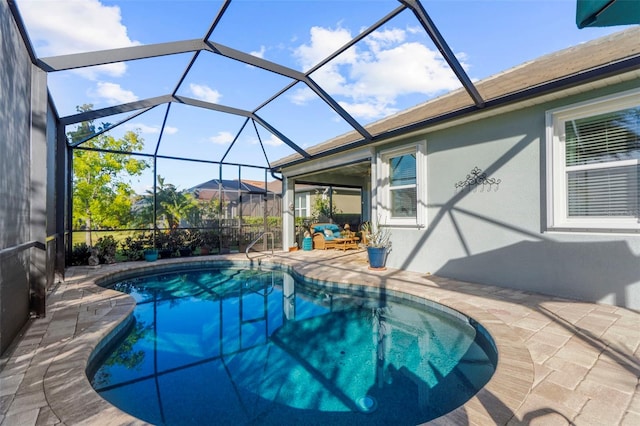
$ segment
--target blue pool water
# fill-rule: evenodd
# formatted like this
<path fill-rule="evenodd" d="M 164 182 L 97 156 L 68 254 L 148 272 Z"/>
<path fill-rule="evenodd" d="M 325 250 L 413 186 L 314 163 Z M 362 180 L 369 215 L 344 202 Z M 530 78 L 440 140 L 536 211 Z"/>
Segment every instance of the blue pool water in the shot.
<path fill-rule="evenodd" d="M 106 399 L 126 412 L 153 424 L 180 425 L 253 425 L 418 424 L 440 416 L 463 404 L 487 382 L 495 370 L 496 354 L 489 337 L 461 315 L 390 295 L 354 296 L 343 290 L 324 288 L 295 280 L 286 272 L 233 269 L 202 269 L 177 271 L 125 280 L 110 287 L 130 294 L 136 299 L 135 320 L 122 338 L 113 343 L 94 362 L 89 372 L 93 387 Z"/>

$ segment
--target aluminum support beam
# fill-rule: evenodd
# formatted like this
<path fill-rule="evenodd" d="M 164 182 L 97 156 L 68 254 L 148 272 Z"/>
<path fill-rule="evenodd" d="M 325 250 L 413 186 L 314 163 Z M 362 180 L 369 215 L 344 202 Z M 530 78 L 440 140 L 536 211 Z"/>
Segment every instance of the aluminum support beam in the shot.
<path fill-rule="evenodd" d="M 420 2 L 416 0 L 398 0 L 411 9 L 440 52 L 455 74 L 478 108 L 484 107 L 484 100 L 475 87 L 441 34 L 436 26 L 427 13 Z"/>
<path fill-rule="evenodd" d="M 171 102 L 176 102 L 202 108 L 221 112 L 245 117 L 251 117 L 252 113 L 249 111 L 226 106 L 183 96 L 174 96 Z"/>
<path fill-rule="evenodd" d="M 156 57 L 176 54 L 203 50 L 207 48 L 204 42 L 200 39 L 189 40 L 147 45 L 105 50 L 74 54 L 56 56 L 38 59 L 37 63 L 40 68 L 48 72 L 53 72 L 107 64 L 140 59 Z"/>
<path fill-rule="evenodd" d="M 207 33 L 204 38 L 206 42 L 210 37 L 222 18 L 222 17 L 231 3 L 231 0 L 225 0 L 218 12 L 211 25 Z"/>
<path fill-rule="evenodd" d="M 341 116 L 341 118 L 351 125 L 357 132 L 367 140 L 372 140 L 372 135 L 349 114 L 327 93 L 314 81 L 308 76 L 305 81 L 305 82 L 309 87 L 315 93 L 333 109 L 337 113 Z"/>
<path fill-rule="evenodd" d="M 256 114 L 252 114 L 252 118 L 281 140 L 290 147 L 300 154 L 305 158 L 311 158 L 310 154 L 309 154 L 304 150 L 294 143 L 289 139 Z"/>
<path fill-rule="evenodd" d="M 301 81 L 305 78 L 305 74 L 295 70 L 241 51 L 228 47 L 218 43 L 210 42 L 206 42 L 207 50 L 212 52 L 238 61 L 250 65 L 287 77 L 300 81 Z"/>
<path fill-rule="evenodd" d="M 62 125 L 66 126 L 72 124 L 83 122 L 118 114 L 134 111 L 141 109 L 150 108 L 165 103 L 171 102 L 174 98 L 169 95 L 161 96 L 119 105 L 96 110 L 88 111 L 73 115 L 64 117 L 60 119 Z"/>
<path fill-rule="evenodd" d="M 233 140 L 223 155 L 220 160 L 221 164 L 224 161 L 231 150 L 240 136 L 250 119 L 248 116 L 243 123 L 241 127 L 236 134 Z"/>
<path fill-rule="evenodd" d="M 399 14 L 407 8 L 406 6 L 399 6 L 377 22 L 359 34 L 347 43 L 310 69 L 306 72 L 303 82 L 337 113 L 344 120 L 349 124 L 362 136 L 369 141 L 372 137 L 369 132 L 352 117 L 327 93 L 314 81 L 310 77 L 311 74 L 347 50 Z M 290 89 L 297 83 L 292 82 L 255 109 L 254 113 L 258 111 Z"/>
<path fill-rule="evenodd" d="M 93 138 L 109 131 L 112 129 L 117 127 L 143 114 L 148 111 L 155 107 L 149 107 L 151 108 L 146 108 L 135 113 L 118 122 L 107 127 L 105 127 L 98 131 L 92 134 L 87 136 L 79 141 L 72 143 L 67 144 L 71 147 L 76 147 L 84 143 Z"/>
<path fill-rule="evenodd" d="M 143 109 L 147 110 L 160 104 L 175 102 L 244 117 L 253 119 L 257 121 L 264 127 L 305 158 L 311 158 L 308 153 L 277 130 L 267 122 L 255 114 L 249 111 L 217 104 L 182 96 L 177 96 L 165 95 L 160 97 L 152 98 L 93 111 L 89 111 L 61 118 L 61 122 L 64 126 L 122 113 Z M 131 119 L 128 118 L 117 124 L 119 125 Z M 109 130 L 115 127 L 117 126 L 111 126 Z"/>

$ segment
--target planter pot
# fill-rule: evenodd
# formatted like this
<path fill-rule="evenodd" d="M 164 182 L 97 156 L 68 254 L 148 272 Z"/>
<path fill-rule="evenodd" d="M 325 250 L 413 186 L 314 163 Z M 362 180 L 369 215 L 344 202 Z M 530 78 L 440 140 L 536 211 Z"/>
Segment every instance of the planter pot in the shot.
<path fill-rule="evenodd" d="M 386 260 L 387 248 L 385 247 L 367 247 L 368 256 L 369 260 L 369 268 L 374 269 L 384 269 Z"/>
<path fill-rule="evenodd" d="M 144 253 L 144 257 L 146 261 L 151 262 L 156 261 L 158 258 L 158 251 L 156 250 L 145 250 Z"/>
<path fill-rule="evenodd" d="M 200 255 L 209 255 L 210 253 L 210 248 L 208 247 L 200 247 Z"/>
<path fill-rule="evenodd" d="M 192 249 L 189 247 L 183 247 L 179 248 L 180 257 L 186 257 L 191 256 L 192 252 Z"/>

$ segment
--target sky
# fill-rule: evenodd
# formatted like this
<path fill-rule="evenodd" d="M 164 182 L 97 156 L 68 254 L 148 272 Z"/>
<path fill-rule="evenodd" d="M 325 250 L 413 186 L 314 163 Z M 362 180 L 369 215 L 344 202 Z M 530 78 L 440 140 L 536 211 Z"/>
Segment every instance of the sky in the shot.
<path fill-rule="evenodd" d="M 373 33 L 310 75 L 327 92 L 363 126 L 461 87 L 458 81 L 412 13 L 404 11 Z M 530 0 L 422 0 L 423 6 L 473 82 L 478 81 L 538 57 L 624 29 L 620 27 L 578 29 L 575 23 L 575 0 L 534 1 Z M 137 0 L 16 0 L 38 58 L 108 49 L 204 38 L 223 1 Z M 233 0 L 209 40 L 305 73 L 341 46 L 399 6 L 397 0 Z M 144 153 L 153 153 L 158 145 L 162 123 L 167 119 L 157 153 L 165 156 L 220 161 L 237 135 L 237 140 L 224 158 L 226 162 L 262 166 L 295 152 L 267 130 L 250 123 L 243 128 L 244 118 L 178 104 L 160 105 L 111 131 L 118 138 L 125 130 L 137 130 L 145 141 Z M 48 74 L 49 89 L 60 117 L 76 114 L 76 106 L 90 103 L 97 109 L 172 93 L 194 55 L 188 53 Z M 291 83 L 290 79 L 208 52 L 201 52 L 176 94 L 251 111 Z M 350 126 L 308 88 L 298 83 L 256 113 L 303 149 L 353 130 Z M 219 176 L 218 165 L 158 159 L 158 173 L 183 190 Z M 138 192 L 153 186 L 153 174 L 147 173 L 133 182 Z M 261 168 L 242 168 L 241 178 L 263 180 L 265 175 Z M 238 179 L 238 167 L 224 166 L 223 178 Z M 100 122 L 118 123 L 130 114 L 107 117 Z"/>

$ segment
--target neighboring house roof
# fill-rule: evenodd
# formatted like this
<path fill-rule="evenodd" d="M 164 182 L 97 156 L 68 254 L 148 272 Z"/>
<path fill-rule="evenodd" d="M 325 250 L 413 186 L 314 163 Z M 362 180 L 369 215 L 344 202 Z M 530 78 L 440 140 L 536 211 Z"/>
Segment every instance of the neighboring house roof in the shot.
<path fill-rule="evenodd" d="M 535 89 L 554 90 L 546 86 L 556 82 L 567 87 L 576 82 L 565 80 L 577 76 L 590 77 L 588 72 L 610 65 L 617 64 L 630 60 L 635 61 L 636 77 L 640 77 L 640 27 L 636 26 L 617 33 L 546 55 L 475 83 L 475 86 L 485 101 L 485 108 L 476 107 L 467 92 L 462 88 L 366 126 L 367 130 L 373 135 L 395 136 L 413 130 L 412 126 L 425 125 L 438 119 L 442 121 L 454 116 L 458 112 L 469 114 L 485 111 L 492 106 L 497 106 L 524 99 L 526 94 L 532 97 L 540 95 Z M 305 149 L 313 156 L 330 153 L 342 148 L 346 149 L 369 141 L 364 141 L 359 133 L 353 131 Z M 293 154 L 272 163 L 272 167 L 277 168 L 302 160 L 300 154 Z M 398 129 L 398 134 L 388 134 Z M 372 142 L 376 142 L 375 136 Z"/>
<path fill-rule="evenodd" d="M 243 180 L 240 182 L 237 180 L 226 180 L 212 179 L 212 180 L 205 182 L 188 189 L 189 192 L 193 192 L 197 190 L 219 190 L 221 185 L 222 191 L 237 191 L 239 190 L 243 192 L 264 192 L 264 184 L 257 181 Z"/>
<path fill-rule="evenodd" d="M 187 191 L 196 194 L 196 197 L 201 200 L 209 200 L 215 197 L 218 198 L 219 183 L 222 184 L 223 199 L 228 200 L 237 198 L 233 195 L 238 192 L 239 185 L 238 180 L 225 180 L 213 179 L 188 189 Z M 265 182 L 253 180 L 243 179 L 240 184 L 240 192 L 265 192 Z M 278 180 L 266 182 L 266 192 L 281 195 L 282 191 L 282 182 Z M 296 192 L 310 192 L 316 190 L 323 190 L 327 185 L 320 186 L 316 185 L 296 184 Z"/>
<path fill-rule="evenodd" d="M 270 181 L 266 183 L 266 191 L 280 195 L 282 192 L 282 182 L 278 180 L 273 180 L 275 181 Z M 264 191 L 265 185 L 265 181 L 243 180 L 243 181 L 256 187 L 260 188 L 261 191 Z"/>
<path fill-rule="evenodd" d="M 238 191 L 243 193 L 252 192 L 256 192 L 261 193 L 265 192 L 264 186 L 264 182 L 247 180 L 243 180 L 240 182 L 237 180 L 226 180 L 212 179 L 212 180 L 205 182 L 188 189 L 187 191 L 195 194 L 196 198 L 200 200 L 209 200 L 219 197 L 218 193 L 221 188 L 222 194 L 222 198 L 226 201 L 236 200 Z M 271 192 L 268 188 L 266 192 Z"/>

